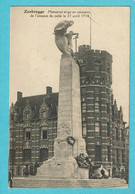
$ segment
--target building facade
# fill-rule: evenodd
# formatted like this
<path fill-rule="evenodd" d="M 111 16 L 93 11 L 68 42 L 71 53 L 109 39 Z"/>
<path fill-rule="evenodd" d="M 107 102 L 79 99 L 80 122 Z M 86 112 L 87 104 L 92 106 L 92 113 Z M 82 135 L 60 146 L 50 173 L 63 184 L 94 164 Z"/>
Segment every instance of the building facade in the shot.
<path fill-rule="evenodd" d="M 110 176 L 119 176 L 121 172 L 125 170 L 126 154 L 126 149 L 128 142 L 126 123 L 123 120 L 122 106 L 118 109 L 116 100 L 114 100 L 113 93 L 111 88 L 112 82 L 112 56 L 106 51 L 93 50 L 87 45 L 83 45 L 79 47 L 78 51 L 75 55 L 76 58 L 80 67 L 81 102 L 82 110 L 82 135 L 86 142 L 86 149 L 88 154 L 92 160 L 93 163 L 98 164 L 102 164 L 108 171 Z M 40 164 L 47 159 L 53 157 L 53 148 L 54 140 L 57 135 L 57 117 L 58 97 L 58 93 L 52 93 L 52 88 L 48 86 L 46 94 L 42 95 L 27 97 L 22 97 L 22 93 L 18 91 L 17 97 L 17 101 L 10 109 L 10 136 L 9 163 L 10 169 L 15 176 L 23 175 L 23 171 L 26 165 L 34 164 L 36 161 Z"/>
<path fill-rule="evenodd" d="M 17 93 L 17 101 L 14 106 L 12 103 L 10 110 L 10 118 L 9 141 L 9 147 L 10 145 L 9 154 L 9 168 L 14 176 L 22 176 L 24 173 L 24 169 L 27 165 L 29 166 L 34 164 L 37 162 L 40 166 L 43 161 L 53 157 L 54 144 L 54 140 L 57 135 L 57 117 L 58 93 L 52 93 L 52 88 L 47 86 L 46 95 L 41 95 L 29 97 L 22 97 L 22 93 L 20 92 Z"/>
<path fill-rule="evenodd" d="M 80 64 L 80 75 L 81 91 L 82 113 L 82 134 L 86 141 L 87 149 L 87 153 L 96 164 L 103 164 L 106 169 L 107 169 L 111 177 L 113 172 L 117 177 L 117 173 L 119 175 L 121 171 L 125 169 L 125 139 L 126 133 L 125 124 L 127 124 L 123 121 L 123 117 L 122 106 L 118 111 L 116 100 L 113 99 L 113 92 L 111 88 L 112 82 L 112 57 L 107 51 L 91 50 L 90 45 L 83 45 L 79 47 L 79 52 L 76 54 Z"/>

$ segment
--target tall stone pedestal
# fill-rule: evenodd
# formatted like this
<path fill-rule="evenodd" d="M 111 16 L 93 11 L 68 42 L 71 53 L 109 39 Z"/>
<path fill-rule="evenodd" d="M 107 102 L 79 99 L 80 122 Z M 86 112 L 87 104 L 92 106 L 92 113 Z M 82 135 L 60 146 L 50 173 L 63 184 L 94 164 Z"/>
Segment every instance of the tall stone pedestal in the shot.
<path fill-rule="evenodd" d="M 81 111 L 80 88 L 80 76 L 79 67 L 73 58 L 63 54 L 61 60 L 60 71 L 59 94 L 58 114 L 57 137 L 54 142 L 54 158 L 48 160 L 44 162 L 42 166 L 37 170 L 37 175 L 43 175 L 50 178 L 54 179 L 58 178 L 81 179 L 88 179 L 88 169 L 79 168 L 77 163 L 75 157 L 82 153 L 86 154 L 86 148 L 85 141 L 82 137 L 82 128 Z M 72 146 L 67 140 L 68 137 L 72 137 L 75 139 L 75 143 Z"/>

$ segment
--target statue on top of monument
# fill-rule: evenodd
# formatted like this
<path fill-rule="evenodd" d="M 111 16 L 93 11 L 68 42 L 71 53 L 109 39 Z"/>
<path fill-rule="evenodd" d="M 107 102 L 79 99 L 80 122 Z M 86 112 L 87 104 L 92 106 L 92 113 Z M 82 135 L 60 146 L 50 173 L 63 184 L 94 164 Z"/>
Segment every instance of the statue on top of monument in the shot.
<path fill-rule="evenodd" d="M 72 36 L 74 35 L 78 35 L 78 33 L 73 33 L 75 32 L 71 31 L 68 33 L 67 32 L 67 28 L 73 25 L 74 23 L 73 21 L 69 21 L 66 20 L 62 21 L 55 26 L 54 31 L 55 38 L 55 42 L 58 48 L 62 53 L 67 54 L 70 56 L 73 54 L 72 45 Z"/>

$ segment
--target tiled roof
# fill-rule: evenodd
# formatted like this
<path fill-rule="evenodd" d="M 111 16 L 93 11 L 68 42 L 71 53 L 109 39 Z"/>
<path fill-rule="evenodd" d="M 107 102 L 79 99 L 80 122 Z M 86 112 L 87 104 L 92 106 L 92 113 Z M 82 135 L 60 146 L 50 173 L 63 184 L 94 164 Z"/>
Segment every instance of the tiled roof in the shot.
<path fill-rule="evenodd" d="M 45 99 L 45 102 L 49 108 L 50 108 L 51 112 L 50 118 L 55 117 L 57 117 L 57 109 L 56 109 L 58 105 L 58 93 L 52 93 L 48 95 L 48 94 L 37 95 L 35 96 L 22 97 L 22 99 L 18 101 L 16 101 L 15 106 L 15 110 L 18 114 L 18 119 L 22 121 L 23 111 L 29 101 L 29 105 L 32 111 L 33 119 L 38 119 L 39 117 L 39 111 L 41 106 L 43 102 L 43 99 Z"/>

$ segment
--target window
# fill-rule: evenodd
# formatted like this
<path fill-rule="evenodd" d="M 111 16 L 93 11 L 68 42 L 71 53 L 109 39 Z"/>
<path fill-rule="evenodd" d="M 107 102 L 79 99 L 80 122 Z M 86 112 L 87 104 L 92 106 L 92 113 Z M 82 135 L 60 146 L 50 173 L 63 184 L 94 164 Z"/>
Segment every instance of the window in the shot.
<path fill-rule="evenodd" d="M 86 117 L 83 116 L 82 119 L 83 123 L 84 122 L 86 121 Z"/>
<path fill-rule="evenodd" d="M 81 92 L 82 94 L 86 94 L 86 88 L 84 86 L 82 89 L 81 87 Z"/>
<path fill-rule="evenodd" d="M 94 84 L 94 78 L 92 76 L 90 79 L 90 83 Z"/>
<path fill-rule="evenodd" d="M 86 98 L 84 97 L 82 97 L 82 102 L 85 102 L 86 100 Z"/>
<path fill-rule="evenodd" d="M 81 73 L 85 73 L 86 71 L 86 65 L 82 65 L 84 66 L 81 66 Z"/>
<path fill-rule="evenodd" d="M 118 128 L 116 128 L 116 139 L 117 141 L 119 137 L 118 136 Z"/>
<path fill-rule="evenodd" d="M 99 115 L 96 115 L 95 113 L 95 120 L 98 121 L 99 121 Z"/>
<path fill-rule="evenodd" d="M 15 150 L 14 149 L 10 149 L 9 152 L 9 159 L 10 163 L 14 163 L 15 157 Z"/>
<path fill-rule="evenodd" d="M 29 149 L 24 149 L 23 152 L 23 161 L 26 162 L 30 162 L 31 160 L 31 150 Z"/>
<path fill-rule="evenodd" d="M 26 140 L 30 140 L 30 132 L 26 132 Z"/>
<path fill-rule="evenodd" d="M 122 128 L 121 131 L 121 141 L 124 141 L 124 132 Z"/>
<path fill-rule="evenodd" d="M 14 135 L 15 133 L 13 129 L 10 129 L 9 134 L 12 141 L 12 138 L 14 138 Z"/>
<path fill-rule="evenodd" d="M 27 111 L 26 115 L 26 119 L 30 118 L 29 117 L 29 113 Z"/>
<path fill-rule="evenodd" d="M 110 110 L 109 103 L 107 103 L 107 113 L 110 113 Z"/>
<path fill-rule="evenodd" d="M 108 162 L 112 161 L 111 160 L 110 147 L 111 146 L 107 146 L 108 154 Z"/>
<path fill-rule="evenodd" d="M 107 123 L 107 136 L 110 137 L 110 123 Z"/>
<path fill-rule="evenodd" d="M 101 60 L 97 59 L 94 59 L 94 63 L 97 65 L 101 65 Z"/>
<path fill-rule="evenodd" d="M 85 136 L 87 135 L 87 131 L 86 124 L 84 121 L 82 129 L 82 135 Z"/>
<path fill-rule="evenodd" d="M 16 121 L 18 117 L 18 115 L 16 111 L 14 115 L 14 120 Z"/>
<path fill-rule="evenodd" d="M 101 135 L 100 132 L 100 125 L 99 121 L 96 121 L 95 124 L 95 136 L 100 136 Z"/>
<path fill-rule="evenodd" d="M 100 78 L 95 78 L 95 83 L 98 84 L 99 84 L 100 80 Z"/>
<path fill-rule="evenodd" d="M 30 119 L 30 111 L 28 109 L 26 113 L 25 112 L 26 116 L 26 119 Z"/>
<path fill-rule="evenodd" d="M 95 96 L 95 101 L 99 101 L 99 97 L 97 96 Z"/>
<path fill-rule="evenodd" d="M 81 81 L 81 84 L 85 84 L 85 80 L 83 78 Z"/>
<path fill-rule="evenodd" d="M 46 118 L 46 111 L 43 111 L 42 116 L 44 118 Z"/>
<path fill-rule="evenodd" d="M 99 87 L 96 87 L 95 90 L 95 94 L 99 94 Z"/>
<path fill-rule="evenodd" d="M 116 149 L 116 162 L 120 161 L 119 160 L 119 152 L 117 148 Z"/>
<path fill-rule="evenodd" d="M 95 102 L 95 111 L 96 113 L 99 112 L 99 102 Z"/>
<path fill-rule="evenodd" d="M 26 107 L 23 112 L 23 119 L 26 120 L 31 119 L 31 111 Z"/>
<path fill-rule="evenodd" d="M 48 159 L 48 149 L 47 148 L 43 148 L 41 149 L 40 150 L 40 162 L 42 162 Z"/>
<path fill-rule="evenodd" d="M 107 95 L 110 95 L 110 91 L 111 90 L 107 89 Z"/>
<path fill-rule="evenodd" d="M 124 154 L 124 150 L 121 150 L 121 156 L 122 158 L 121 159 L 123 164 L 125 161 Z"/>
<path fill-rule="evenodd" d="M 47 139 L 47 131 L 45 129 L 43 132 L 43 137 L 42 135 L 43 139 Z"/>
<path fill-rule="evenodd" d="M 96 144 L 95 151 L 95 161 L 101 161 L 102 159 L 101 150 L 101 146 L 97 145 Z"/>
<path fill-rule="evenodd" d="M 107 69 L 107 73 L 110 74 L 110 64 L 108 63 Z"/>
<path fill-rule="evenodd" d="M 95 65 L 95 71 L 98 72 L 100 71 L 100 66 L 99 65 Z"/>
<path fill-rule="evenodd" d="M 82 104 L 82 112 L 85 113 L 86 111 L 86 103 L 84 101 Z"/>

